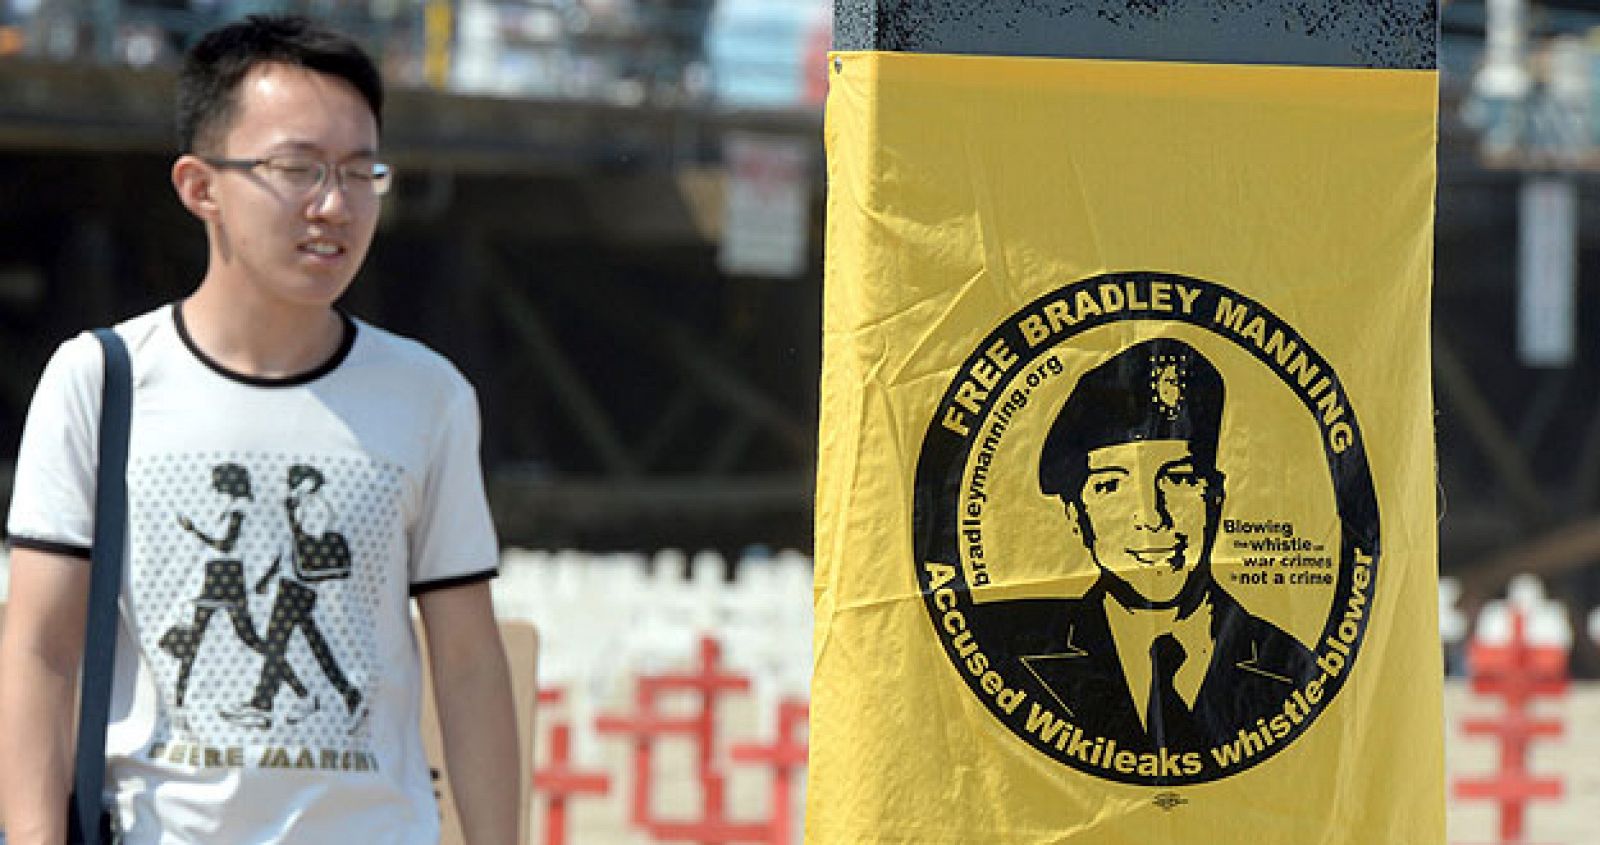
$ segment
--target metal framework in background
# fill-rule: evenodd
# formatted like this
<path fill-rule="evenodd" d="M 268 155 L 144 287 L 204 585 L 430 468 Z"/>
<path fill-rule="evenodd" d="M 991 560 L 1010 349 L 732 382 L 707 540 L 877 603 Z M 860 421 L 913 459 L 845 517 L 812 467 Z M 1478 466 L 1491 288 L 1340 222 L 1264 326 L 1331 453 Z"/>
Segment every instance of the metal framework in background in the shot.
<path fill-rule="evenodd" d="M 1528 571 L 1555 584 L 1577 632 L 1586 632 L 1589 612 L 1600 602 L 1600 376 L 1595 316 L 1600 313 L 1600 287 L 1594 283 L 1599 228 L 1582 225 L 1600 213 L 1595 189 L 1600 168 L 1600 115 L 1593 95 L 1600 83 L 1595 48 L 1600 4 L 1578 0 L 1486 0 L 1445 6 L 1434 364 L 1439 417 L 1443 568 L 1463 580 L 1462 608 L 1473 616 L 1483 602 L 1503 592 L 1511 576 Z M 1587 637 L 1575 636 L 1574 669 L 1589 676 L 1600 674 L 1600 655 Z"/>

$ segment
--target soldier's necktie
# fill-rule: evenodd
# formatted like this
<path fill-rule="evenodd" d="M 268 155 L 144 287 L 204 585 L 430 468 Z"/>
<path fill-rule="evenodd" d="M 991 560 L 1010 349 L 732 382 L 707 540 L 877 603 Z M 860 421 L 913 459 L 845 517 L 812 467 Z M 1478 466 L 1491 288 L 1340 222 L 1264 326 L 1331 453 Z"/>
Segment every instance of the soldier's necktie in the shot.
<path fill-rule="evenodd" d="M 1174 676 L 1186 658 L 1185 650 L 1171 633 L 1159 635 L 1152 643 L 1150 650 L 1152 669 L 1150 696 L 1146 712 L 1148 731 L 1156 747 L 1164 747 L 1175 750 L 1190 750 L 1192 746 L 1192 715 L 1174 687 Z"/>

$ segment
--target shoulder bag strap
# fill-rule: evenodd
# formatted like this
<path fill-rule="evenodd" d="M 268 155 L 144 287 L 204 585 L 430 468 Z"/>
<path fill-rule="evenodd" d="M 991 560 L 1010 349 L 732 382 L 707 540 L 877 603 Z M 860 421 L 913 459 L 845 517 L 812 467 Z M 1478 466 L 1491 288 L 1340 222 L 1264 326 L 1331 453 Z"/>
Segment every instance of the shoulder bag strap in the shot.
<path fill-rule="evenodd" d="M 93 331 L 103 348 L 105 367 L 100 424 L 89 596 L 72 801 L 69 813 L 69 841 L 95 844 L 101 841 L 103 814 L 104 757 L 117 635 L 118 606 L 127 519 L 126 469 L 132 398 L 131 365 L 126 347 L 114 330 L 104 328 Z"/>

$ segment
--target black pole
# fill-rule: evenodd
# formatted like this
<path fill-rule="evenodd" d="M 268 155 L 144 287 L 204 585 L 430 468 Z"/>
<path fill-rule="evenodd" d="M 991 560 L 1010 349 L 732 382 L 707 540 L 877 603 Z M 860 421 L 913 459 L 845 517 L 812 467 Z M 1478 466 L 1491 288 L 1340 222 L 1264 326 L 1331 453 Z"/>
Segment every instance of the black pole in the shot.
<path fill-rule="evenodd" d="M 835 49 L 902 52 L 1401 69 L 1434 69 L 1437 63 L 1438 0 L 1028 0 L 835 0 Z"/>

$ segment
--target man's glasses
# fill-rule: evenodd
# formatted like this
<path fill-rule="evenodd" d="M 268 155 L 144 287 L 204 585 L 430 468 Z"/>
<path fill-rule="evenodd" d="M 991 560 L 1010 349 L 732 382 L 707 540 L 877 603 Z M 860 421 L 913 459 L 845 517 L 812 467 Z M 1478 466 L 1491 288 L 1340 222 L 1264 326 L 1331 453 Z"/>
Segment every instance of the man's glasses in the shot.
<path fill-rule="evenodd" d="M 294 196 L 307 196 L 320 195 L 326 189 L 330 172 L 335 173 L 340 189 L 349 195 L 384 196 L 392 184 L 392 169 L 386 164 L 375 162 L 349 163 L 334 165 L 317 158 L 290 156 L 275 156 L 255 159 L 239 159 L 216 157 L 200 157 L 204 162 L 212 167 L 245 171 L 258 170 L 267 182 Z"/>

